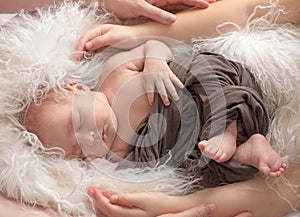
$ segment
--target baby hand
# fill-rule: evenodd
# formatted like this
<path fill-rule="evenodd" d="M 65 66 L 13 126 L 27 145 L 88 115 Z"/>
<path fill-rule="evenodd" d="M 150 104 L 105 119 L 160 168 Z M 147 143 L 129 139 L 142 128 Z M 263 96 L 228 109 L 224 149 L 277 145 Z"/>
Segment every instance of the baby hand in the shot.
<path fill-rule="evenodd" d="M 167 90 L 176 102 L 179 98 L 179 97 L 175 88 L 174 84 L 180 88 L 184 87 L 183 83 L 179 80 L 177 76 L 172 72 L 167 63 L 166 60 L 161 59 L 157 58 L 146 58 L 145 61 L 143 73 L 143 84 L 145 89 L 147 93 L 148 100 L 150 105 L 152 105 L 154 101 L 154 97 L 155 87 L 158 92 L 163 102 L 167 106 L 171 104 L 167 95 Z"/>

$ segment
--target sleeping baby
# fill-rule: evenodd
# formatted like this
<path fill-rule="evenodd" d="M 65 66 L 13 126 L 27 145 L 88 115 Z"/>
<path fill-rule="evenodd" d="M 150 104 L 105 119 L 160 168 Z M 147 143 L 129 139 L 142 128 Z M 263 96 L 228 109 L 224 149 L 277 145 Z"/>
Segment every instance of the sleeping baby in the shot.
<path fill-rule="evenodd" d="M 91 90 L 85 85 L 75 82 L 68 84 L 62 92 L 48 92 L 40 105 L 32 105 L 25 111 L 21 122 L 29 132 L 36 134 L 44 146 L 64 153 L 65 157 L 74 157 L 90 158 L 101 157 L 117 164 L 117 168 L 154 166 L 162 164 L 183 168 L 196 177 L 201 177 L 200 185 L 204 187 L 213 187 L 223 183 L 231 183 L 250 179 L 259 170 L 262 174 L 272 177 L 280 176 L 284 171 L 286 167 L 281 158 L 272 147 L 265 137 L 268 127 L 268 115 L 262 99 L 261 91 L 249 70 L 237 63 L 229 60 L 218 54 L 194 52 L 192 48 L 184 46 L 185 53 L 181 55 L 173 55 L 170 49 L 165 43 L 155 40 L 150 40 L 130 50 L 122 51 L 111 56 L 99 67 L 103 67 L 97 90 Z"/>

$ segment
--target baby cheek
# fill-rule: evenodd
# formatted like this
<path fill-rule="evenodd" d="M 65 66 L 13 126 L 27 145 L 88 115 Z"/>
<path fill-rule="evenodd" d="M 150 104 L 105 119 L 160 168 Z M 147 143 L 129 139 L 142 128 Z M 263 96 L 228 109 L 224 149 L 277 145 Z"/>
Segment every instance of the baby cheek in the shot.
<path fill-rule="evenodd" d="M 56 153 L 60 155 L 62 154 L 66 157 L 72 155 L 73 149 L 69 142 L 71 141 L 62 138 L 62 136 L 57 136 L 54 138 L 43 138 L 45 139 L 41 140 L 43 145 L 46 149 L 51 149 L 47 151 L 51 152 Z M 59 138 L 61 139 L 56 139 Z"/>

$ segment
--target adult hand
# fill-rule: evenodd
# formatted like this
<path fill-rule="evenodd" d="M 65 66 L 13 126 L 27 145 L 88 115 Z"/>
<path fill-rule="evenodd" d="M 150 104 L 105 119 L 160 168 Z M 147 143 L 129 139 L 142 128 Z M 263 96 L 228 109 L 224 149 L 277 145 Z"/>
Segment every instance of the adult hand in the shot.
<path fill-rule="evenodd" d="M 174 212 L 174 206 L 177 210 L 178 205 L 172 201 L 171 197 L 165 194 L 157 192 L 148 192 L 127 194 L 113 195 L 109 195 L 105 194 L 94 188 L 89 188 L 89 194 L 94 198 L 95 204 L 101 212 L 109 217 L 122 217 L 126 216 L 135 217 L 151 217 L 158 216 L 162 217 L 165 215 L 159 216 L 163 213 L 169 213 Z M 190 212 L 185 212 L 176 214 L 172 217 L 208 217 L 215 211 L 215 206 L 211 204 L 204 204 L 198 206 Z M 186 215 L 191 213 L 198 214 L 194 216 Z"/>
<path fill-rule="evenodd" d="M 130 18 L 135 18 L 141 16 L 147 17 L 154 20 L 164 24 L 169 24 L 173 23 L 177 19 L 175 15 L 168 11 L 181 10 L 191 7 L 204 8 L 208 7 L 209 3 L 216 1 L 214 0 L 104 0 L 105 7 L 108 11 L 112 12 L 121 17 Z"/>
<path fill-rule="evenodd" d="M 83 55 L 83 51 L 98 51 L 103 49 L 109 46 L 112 46 L 120 48 L 130 49 L 135 47 L 145 42 L 139 39 L 133 40 L 138 37 L 136 31 L 138 29 L 133 26 L 118 25 L 110 24 L 100 24 L 92 29 L 88 30 L 85 34 L 81 36 L 76 46 L 76 50 L 80 52 L 76 58 L 76 60 L 80 61 Z M 128 42 L 129 39 L 131 43 L 121 43 L 125 41 Z"/>
<path fill-rule="evenodd" d="M 147 192 L 126 194 L 112 195 L 106 194 L 101 192 L 95 188 L 90 188 L 89 193 L 94 199 L 96 205 L 100 211 L 109 217 L 121 217 L 125 216 L 136 217 L 151 217 L 155 216 L 160 217 L 208 217 L 214 214 L 216 208 L 214 204 L 209 203 L 201 204 L 190 209 L 183 211 L 178 211 L 178 201 L 174 202 L 174 198 L 163 193 L 157 192 Z M 243 212 L 233 217 L 252 217 L 252 214 L 249 212 Z M 163 213 L 173 213 L 171 214 L 161 214 Z"/>

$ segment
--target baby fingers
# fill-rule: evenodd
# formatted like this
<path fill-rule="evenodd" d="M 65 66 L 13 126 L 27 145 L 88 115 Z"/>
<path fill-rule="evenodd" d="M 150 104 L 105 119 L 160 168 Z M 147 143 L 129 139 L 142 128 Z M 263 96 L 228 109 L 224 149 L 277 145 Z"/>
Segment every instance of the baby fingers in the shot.
<path fill-rule="evenodd" d="M 175 88 L 173 83 L 172 82 L 168 77 L 166 80 L 165 78 L 163 82 L 164 82 L 165 89 L 166 88 L 175 101 L 178 101 L 179 100 L 179 96 Z M 176 76 L 174 75 L 178 80 L 180 83 L 181 84 L 182 84 Z"/>
<path fill-rule="evenodd" d="M 157 91 L 159 94 L 165 106 L 166 104 L 166 106 L 170 105 L 169 98 L 168 98 L 166 89 L 165 84 L 163 80 L 159 80 L 156 84 L 156 87 Z"/>

